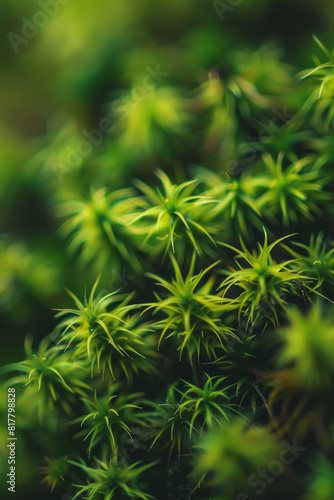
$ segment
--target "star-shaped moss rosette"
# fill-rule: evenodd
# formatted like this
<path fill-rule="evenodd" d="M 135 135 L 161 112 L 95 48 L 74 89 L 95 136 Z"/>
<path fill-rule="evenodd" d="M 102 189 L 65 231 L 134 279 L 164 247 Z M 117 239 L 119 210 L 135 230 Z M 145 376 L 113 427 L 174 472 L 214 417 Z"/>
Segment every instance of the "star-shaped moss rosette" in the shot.
<path fill-rule="evenodd" d="M 307 156 L 300 159 L 293 156 L 285 166 L 284 153 L 280 152 L 276 160 L 268 153 L 264 153 L 262 157 L 265 169 L 265 173 L 257 179 L 258 188 L 262 188 L 262 193 L 258 200 L 258 205 L 261 211 L 269 220 L 273 220 L 273 216 L 278 216 L 286 226 L 296 223 L 301 223 L 314 220 L 314 215 L 321 215 L 326 203 L 332 198 L 331 194 L 324 190 L 325 185 L 330 181 L 329 177 L 325 175 L 323 167 L 326 160 L 324 157 L 312 156 Z"/>
<path fill-rule="evenodd" d="M 59 230 L 69 238 L 69 250 L 74 254 L 79 254 L 84 265 L 92 265 L 96 273 L 107 270 L 107 265 L 117 267 L 126 262 L 139 273 L 142 268 L 135 250 L 140 244 L 140 239 L 129 225 L 131 210 L 130 200 L 134 193 L 132 189 L 126 189 L 108 192 L 106 188 L 92 190 L 90 198 L 84 200 L 72 199 L 59 205 L 59 215 L 66 219 Z"/>
<path fill-rule="evenodd" d="M 228 274 L 219 287 L 222 291 L 225 298 L 231 288 L 237 294 L 234 300 L 239 310 L 239 318 L 245 318 L 248 324 L 255 324 L 260 319 L 267 318 L 264 329 L 270 321 L 275 326 L 279 325 L 279 315 L 286 310 L 288 303 L 286 299 L 288 295 L 301 295 L 299 284 L 304 282 L 305 286 L 310 279 L 306 276 L 301 275 L 299 271 L 295 271 L 292 267 L 294 259 L 277 263 L 271 255 L 273 248 L 290 236 L 283 237 L 268 245 L 267 234 L 264 230 L 264 245 L 258 244 L 258 250 L 249 251 L 241 238 L 240 239 L 242 250 L 236 248 L 223 242 L 222 245 L 234 251 L 237 255 L 236 260 L 237 268 L 232 267 L 221 273 Z"/>
<path fill-rule="evenodd" d="M 261 218 L 263 218 L 258 201 L 260 191 L 257 180 L 257 176 L 250 172 L 246 172 L 237 178 L 232 178 L 226 173 L 223 175 L 218 175 L 213 172 L 206 169 L 199 169 L 198 172 L 199 177 L 206 187 L 204 195 L 217 201 L 211 208 L 211 216 L 214 222 L 220 229 L 220 234 L 226 234 L 230 237 L 236 230 L 242 234 L 247 236 L 253 233 L 254 228 L 262 229 L 263 223 Z"/>
<path fill-rule="evenodd" d="M 114 379 L 124 376 L 129 378 L 141 371 L 154 372 L 154 359 L 158 357 L 152 331 L 141 319 L 140 314 L 132 311 L 138 309 L 137 305 L 131 306 L 127 303 L 133 298 L 133 294 L 123 295 L 116 292 L 101 296 L 94 296 L 100 279 L 95 282 L 88 299 L 86 293 L 82 302 L 75 295 L 69 292 L 75 303 L 77 309 L 63 308 L 56 316 L 64 318 L 59 325 L 61 343 L 66 349 L 73 348 L 79 357 L 89 363 L 92 377 L 96 372 L 102 374 L 102 379 L 108 371 Z"/>
<path fill-rule="evenodd" d="M 334 91 L 334 49 L 331 53 L 315 35 L 313 37 L 315 41 L 327 58 L 327 62 L 322 62 L 318 57 L 314 57 L 315 67 L 311 70 L 307 70 L 302 73 L 302 78 L 312 77 L 314 79 L 316 78 L 319 82 L 317 86 L 313 91 L 308 101 L 304 106 L 305 110 L 313 112 L 312 121 L 312 125 L 325 131 L 329 131 L 332 130 L 334 117 L 334 107 L 333 103 Z"/>
<path fill-rule="evenodd" d="M 27 337 L 25 344 L 26 359 L 18 363 L 12 363 L 2 368 L 3 373 L 13 372 L 18 373 L 7 381 L 8 386 L 14 386 L 18 384 L 22 387 L 23 392 L 22 397 L 26 394 L 30 396 L 31 403 L 36 409 L 39 419 L 43 421 L 48 418 L 49 410 L 56 408 L 60 408 L 66 413 L 70 415 L 72 412 L 72 405 L 75 401 L 78 395 L 84 396 L 91 389 L 87 382 L 89 373 L 88 365 L 75 352 L 65 351 L 63 346 L 55 345 L 49 338 L 45 337 L 40 343 L 35 353 L 32 348 L 32 339 Z"/>
<path fill-rule="evenodd" d="M 203 254 L 203 248 L 216 245 L 213 236 L 216 232 L 211 213 L 211 208 L 216 202 L 213 198 L 195 193 L 199 181 L 193 180 L 174 185 L 164 171 L 158 170 L 157 175 L 163 188 L 149 186 L 141 181 L 135 183 L 144 196 L 132 199 L 132 205 L 137 207 L 129 227 L 138 226 L 143 235 L 143 248 L 147 242 L 160 253 L 164 251 L 165 256 L 170 249 L 174 254 L 179 246 L 184 250 L 190 245 L 199 255 Z"/>
<path fill-rule="evenodd" d="M 96 390 L 94 397 L 81 398 L 86 412 L 81 417 L 76 418 L 72 423 L 79 423 L 82 429 L 74 436 L 89 442 L 88 452 L 90 457 L 92 449 L 99 447 L 110 455 L 111 450 L 116 451 L 121 451 L 123 456 L 127 453 L 126 450 L 125 442 L 131 443 L 132 437 L 131 427 L 136 426 L 148 426 L 145 419 L 149 415 L 142 407 L 147 406 L 147 402 L 141 393 L 126 394 L 120 390 L 119 384 L 116 384 L 111 387 L 102 395 L 98 396 Z"/>
<path fill-rule="evenodd" d="M 63 456 L 54 459 L 50 459 L 47 457 L 45 457 L 46 465 L 39 467 L 39 471 L 44 477 L 41 483 L 45 483 L 49 487 L 51 488 L 51 493 L 53 493 L 54 488 L 58 485 L 65 482 L 65 478 L 68 479 L 69 471 L 69 466 L 67 462 L 69 456 Z"/>
<path fill-rule="evenodd" d="M 152 422 L 157 421 L 159 425 L 153 435 L 154 439 L 150 448 L 160 445 L 164 447 L 170 446 L 169 458 L 176 447 L 179 458 L 183 453 L 189 452 L 191 445 L 191 441 L 195 438 L 200 436 L 205 430 L 212 429 L 215 425 L 219 425 L 223 421 L 229 421 L 233 415 L 238 414 L 237 405 L 231 401 L 234 395 L 234 391 L 229 391 L 229 389 L 237 384 L 226 385 L 226 377 L 211 377 L 206 374 L 206 380 L 201 387 L 185 381 L 181 380 L 182 386 L 178 388 L 178 383 L 172 384 L 168 390 L 167 394 L 166 403 L 156 405 L 155 412 L 152 413 Z"/>
<path fill-rule="evenodd" d="M 195 358 L 199 361 L 201 355 L 205 355 L 210 358 L 215 356 L 217 347 L 224 347 L 227 337 L 238 338 L 224 321 L 224 314 L 236 308 L 232 301 L 213 294 L 215 280 L 214 276 L 201 283 L 207 273 L 219 263 L 213 264 L 198 274 L 194 274 L 196 256 L 194 252 L 188 273 L 184 279 L 178 263 L 171 254 L 171 259 L 174 270 L 175 276 L 170 282 L 157 275 L 149 274 L 165 292 L 161 295 L 155 292 L 157 302 L 148 304 L 147 310 L 153 310 L 153 314 L 162 314 L 164 318 L 156 322 L 153 326 L 156 331 L 160 332 L 159 345 L 164 339 L 172 338 L 175 342 L 176 348 L 180 353 L 180 360 L 184 351 L 192 364 Z"/>
<path fill-rule="evenodd" d="M 197 434 L 201 435 L 204 429 L 211 429 L 216 424 L 220 425 L 220 422 L 225 420 L 229 421 L 233 414 L 239 413 L 236 408 L 237 405 L 232 403 L 233 391 L 228 390 L 237 384 L 232 383 L 228 385 L 227 377 L 218 377 L 220 376 L 211 377 L 206 374 L 206 381 L 202 388 L 189 382 L 184 381 L 184 390 L 180 391 L 181 397 L 177 410 L 181 419 L 186 420 L 189 426 L 189 438 L 191 439 L 194 430 L 196 430 Z"/>
<path fill-rule="evenodd" d="M 101 496 L 106 500 L 117 500 L 120 495 L 135 498 L 140 498 L 143 500 L 155 500 L 152 496 L 144 493 L 138 485 L 141 478 L 148 469 L 155 463 L 143 465 L 139 462 L 132 463 L 131 465 L 119 464 L 115 456 L 108 461 L 101 460 L 94 458 L 95 463 L 93 467 L 87 466 L 82 459 L 77 462 L 69 460 L 69 463 L 74 466 L 79 467 L 86 476 L 87 485 L 72 485 L 78 487 L 78 492 L 73 496 L 73 500 L 80 498 L 84 493 L 86 500 L 95 500 L 97 495 Z"/>
<path fill-rule="evenodd" d="M 323 285 L 334 285 L 334 246 L 329 238 L 325 239 L 324 233 L 319 233 L 318 235 L 312 234 L 308 245 L 298 242 L 293 242 L 290 244 L 301 250 L 298 251 L 283 245 L 286 250 L 296 259 L 294 266 L 297 269 L 303 274 L 305 274 L 317 280 L 316 289 Z"/>

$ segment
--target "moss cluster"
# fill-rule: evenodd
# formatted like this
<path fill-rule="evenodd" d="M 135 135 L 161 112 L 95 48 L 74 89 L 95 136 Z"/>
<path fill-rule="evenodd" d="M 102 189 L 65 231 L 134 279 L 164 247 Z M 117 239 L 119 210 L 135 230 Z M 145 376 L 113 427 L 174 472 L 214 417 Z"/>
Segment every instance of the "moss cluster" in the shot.
<path fill-rule="evenodd" d="M 318 53 L 313 69 L 291 66 L 273 43 L 262 44 L 257 50 L 232 49 L 217 28 L 212 30 L 202 6 L 195 12 L 204 19 L 206 32 L 192 26 L 174 45 L 162 44 L 142 52 L 138 46 L 120 62 L 113 37 L 124 54 L 128 52 L 116 24 L 145 23 L 141 16 L 148 8 L 144 0 L 133 8 L 131 20 L 118 11 L 111 35 L 97 37 L 86 60 L 95 66 L 86 70 L 76 58 L 75 43 L 58 47 L 67 64 L 76 63 L 73 81 L 59 75 L 59 86 L 72 104 L 87 106 L 86 111 L 55 113 L 40 141 L 24 141 L 23 151 L 18 152 L 15 141 L 5 141 L 8 170 L 4 169 L 4 186 L 11 183 L 10 161 L 24 166 L 13 190 L 3 194 L 9 204 L 20 199 L 22 219 L 15 227 L 15 216 L 8 217 L 15 230 L 0 240 L 0 290 L 5 328 L 15 333 L 19 354 L 8 344 L 11 361 L 1 368 L 3 387 L 16 389 L 18 463 L 24 471 L 18 481 L 18 489 L 31 488 L 38 469 L 42 485 L 36 487 L 36 498 L 50 498 L 100 500 L 127 498 L 167 500 L 245 500 L 258 499 L 332 500 L 334 491 L 334 409 L 331 396 L 334 388 L 334 293 L 333 197 L 334 193 L 333 102 L 334 55 L 315 37 L 312 49 Z M 59 27 L 71 23 L 79 51 L 82 29 L 75 19 L 75 7 L 70 5 L 45 28 L 44 39 L 57 40 Z M 171 1 L 170 14 L 182 20 L 191 6 Z M 112 47 L 115 66 L 126 79 L 108 73 L 108 47 Z M 0 433 L 5 435 L 6 400 L 0 397 Z M 84 13 L 92 27 L 101 19 L 85 3 Z M 35 235 L 21 226 L 36 215 Z M 226 15 L 243 8 L 230 1 Z M 216 1 L 211 14 L 222 17 Z M 6 467 L 6 454 L 1 450 L 0 461 Z M 95 100 L 88 97 L 90 87 L 95 88 Z M 155 31 L 147 18 L 147 32 Z M 98 101 L 101 92 L 108 107 Z"/>

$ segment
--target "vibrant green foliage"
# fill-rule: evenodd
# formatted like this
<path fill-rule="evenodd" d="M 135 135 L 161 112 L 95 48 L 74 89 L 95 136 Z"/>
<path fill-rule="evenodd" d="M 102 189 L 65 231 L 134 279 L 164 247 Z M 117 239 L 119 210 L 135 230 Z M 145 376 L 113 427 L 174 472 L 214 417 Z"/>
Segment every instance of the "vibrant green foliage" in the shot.
<path fill-rule="evenodd" d="M 143 193 L 146 197 L 131 201 L 133 204 L 137 204 L 141 213 L 133 219 L 132 224 L 137 224 L 139 220 L 145 224 L 142 230 L 145 236 L 144 244 L 154 236 L 157 239 L 164 241 L 165 253 L 171 249 L 175 254 L 175 245 L 176 241 L 186 237 L 190 242 L 198 254 L 202 252 L 199 243 L 203 236 L 210 239 L 212 244 L 216 244 L 210 234 L 214 231 L 214 227 L 210 226 L 210 216 L 208 216 L 209 204 L 214 203 L 215 199 L 193 194 L 197 183 L 195 179 L 178 185 L 173 185 L 167 175 L 163 171 L 158 171 L 157 175 L 162 183 L 162 190 L 148 186 L 144 182 L 137 181 L 136 185 Z"/>
<path fill-rule="evenodd" d="M 333 498 L 334 490 L 334 472 L 332 464 L 327 460 L 323 457 L 319 457 L 316 463 L 313 467 L 314 471 L 307 491 L 303 497 L 302 496 L 303 500 L 329 500 Z"/>
<path fill-rule="evenodd" d="M 330 52 L 317 37 L 314 36 L 314 39 L 327 58 L 327 62 L 322 63 L 318 57 L 314 58 L 316 66 L 315 68 L 306 72 L 303 76 L 305 78 L 310 76 L 317 77 L 320 85 L 311 95 L 310 102 L 314 107 L 313 123 L 316 124 L 322 123 L 327 130 L 331 129 L 333 123 L 334 113 L 333 99 L 334 87 L 334 51 Z"/>
<path fill-rule="evenodd" d="M 136 411 L 143 409 L 135 403 L 141 403 L 140 394 L 122 395 L 115 394 L 119 386 L 115 385 L 107 391 L 107 393 L 98 398 L 95 391 L 94 401 L 87 398 L 83 398 L 83 402 L 85 407 L 85 413 L 83 417 L 79 417 L 75 422 L 80 422 L 81 428 L 83 425 L 86 429 L 76 435 L 79 438 L 85 435 L 84 440 L 90 438 L 89 445 L 89 457 L 93 447 L 102 441 L 108 441 L 111 449 L 116 450 L 119 445 L 120 435 L 125 432 L 131 437 L 131 430 L 129 425 L 140 424 L 145 415 L 143 411 Z"/>
<path fill-rule="evenodd" d="M 189 115 L 186 110 L 187 108 L 187 102 L 175 88 L 166 86 L 156 89 L 152 88 L 146 91 L 145 98 L 138 101 L 135 96 L 135 88 L 131 91 L 128 97 L 130 101 L 130 105 L 125 102 L 113 102 L 113 111 L 117 120 L 117 126 L 120 143 L 125 147 L 135 148 L 141 154 L 154 154 L 155 152 L 164 151 L 166 146 L 166 142 L 170 136 L 183 134 L 186 130 L 186 125 L 189 120 Z M 131 107 L 131 100 L 135 104 Z"/>
<path fill-rule="evenodd" d="M 189 435 L 187 421 L 182 419 L 182 416 L 178 410 L 180 397 L 179 392 L 176 387 L 176 384 L 172 384 L 169 388 L 167 394 L 166 403 L 159 404 L 156 406 L 155 413 L 153 416 L 156 423 L 156 428 L 153 434 L 154 439 L 151 445 L 151 447 L 155 446 L 157 440 L 161 447 L 162 436 L 168 441 L 162 446 L 164 447 L 170 445 L 170 455 L 176 445 L 179 456 L 181 451 L 181 446 L 184 442 L 186 437 Z"/>
<path fill-rule="evenodd" d="M 279 322 L 278 314 L 287 307 L 286 295 L 291 294 L 298 294 L 298 284 L 308 279 L 307 276 L 303 276 L 298 272 L 293 270 L 291 267 L 293 260 L 283 262 L 278 265 L 271 255 L 272 249 L 288 236 L 279 239 L 268 246 L 268 242 L 267 233 L 265 232 L 263 245 L 258 244 L 258 251 L 249 252 L 241 238 L 240 240 L 243 251 L 224 243 L 222 244 L 237 253 L 237 258 L 245 261 L 241 264 L 238 260 L 236 262 L 238 269 L 232 268 L 228 271 L 223 272 L 228 275 L 219 287 L 224 289 L 224 297 L 230 288 L 236 287 L 240 290 L 238 295 L 235 300 L 239 310 L 239 319 L 242 315 L 247 318 L 247 325 L 249 322 L 256 323 L 259 317 L 266 316 L 273 324 L 277 326 Z"/>
<path fill-rule="evenodd" d="M 49 339 L 45 338 L 40 344 L 35 354 L 32 349 L 32 341 L 28 338 L 25 344 L 25 350 L 27 359 L 19 363 L 8 364 L 4 369 L 7 372 L 19 372 L 17 375 L 8 380 L 7 386 L 19 384 L 29 393 L 32 400 L 32 405 L 36 406 L 41 421 L 47 414 L 45 411 L 54 407 L 57 402 L 69 415 L 71 412 L 71 404 L 75 399 L 75 395 L 80 395 L 84 396 L 90 388 L 83 380 L 86 378 L 87 370 L 87 365 L 77 357 L 75 352 L 71 352 L 70 356 L 63 352 L 63 347 L 50 344 Z"/>
<path fill-rule="evenodd" d="M 65 482 L 65 477 L 69 471 L 69 467 L 67 461 L 69 457 L 65 456 L 57 459 L 50 460 L 46 457 L 45 459 L 48 465 L 39 468 L 40 473 L 45 476 L 42 481 L 42 483 L 46 483 L 51 489 L 52 493 L 56 485 L 62 482 Z"/>
<path fill-rule="evenodd" d="M 317 391 L 328 390 L 332 387 L 334 372 L 334 322 L 333 318 L 324 314 L 323 309 L 318 304 L 311 309 L 306 317 L 297 310 L 293 310 L 289 313 L 290 325 L 282 332 L 284 339 L 284 346 L 279 359 L 280 365 L 293 366 L 299 384 L 311 391 Z"/>
<path fill-rule="evenodd" d="M 265 467 L 279 455 L 279 446 L 274 436 L 265 429 L 255 425 L 249 427 L 243 419 L 236 419 L 231 423 L 225 422 L 203 437 L 197 446 L 202 452 L 196 466 L 195 473 L 203 481 L 203 475 L 210 474 L 210 479 L 209 484 L 216 486 L 221 493 L 220 499 L 230 498 L 242 491 L 249 490 L 247 479 L 259 469 Z"/>
<path fill-rule="evenodd" d="M 330 21 L 320 15 L 322 0 L 289 3 L 289 14 L 304 18 L 291 29 L 284 7 L 284 22 L 276 18 L 282 4 L 274 0 L 251 2 L 146 2 L 71 0 L 33 37 L 15 38 L 14 26 L 41 18 L 32 0 L 2 0 L 0 22 L 6 29 L 2 66 L 9 94 L 4 103 L 0 127 L 0 192 L 3 197 L 0 240 L 0 298 L 4 345 L 0 407 L 0 436 L 5 443 L 14 426 L 9 419 L 15 416 L 17 498 L 47 500 L 46 485 L 54 498 L 98 500 L 133 498 L 164 500 L 333 500 L 334 391 L 334 268 L 333 245 L 334 141 L 334 54 L 315 38 L 327 61 L 315 60 L 315 69 L 300 73 L 309 64 L 310 32 L 316 18 L 319 27 Z M 278 38 L 285 51 L 268 42 L 259 44 L 269 32 Z M 8 455 L 0 449 L 1 471 L 8 469 Z M 38 469 L 43 474 L 42 487 L 34 488 Z M 8 51 L 14 49 L 16 60 L 9 64 Z M 51 3 L 39 2 L 46 16 Z M 326 1 L 326 10 L 334 15 L 334 6 Z M 9 118 L 8 103 L 16 103 Z"/>
<path fill-rule="evenodd" d="M 130 206 L 128 199 L 133 194 L 130 189 L 123 190 L 107 193 L 105 188 L 92 192 L 89 200 L 80 201 L 76 200 L 66 201 L 59 206 L 59 214 L 67 219 L 62 226 L 63 233 L 70 238 L 69 248 L 71 252 L 80 253 L 82 260 L 87 264 L 93 264 L 98 271 L 103 269 L 114 260 L 122 258 L 130 262 L 132 266 L 138 270 L 140 266 L 135 253 L 131 249 L 135 243 L 134 234 L 130 230 L 128 224 L 130 220 Z"/>
<path fill-rule="evenodd" d="M 153 309 L 154 314 L 161 312 L 167 317 L 155 323 L 155 328 L 161 331 L 159 344 L 165 338 L 176 337 L 180 360 L 185 349 L 191 363 L 195 355 L 199 359 L 201 351 L 205 351 L 208 356 L 214 355 L 217 346 L 223 346 L 226 336 L 235 336 L 229 327 L 225 325 L 221 318 L 224 311 L 228 311 L 234 307 L 226 300 L 213 294 L 214 276 L 200 287 L 200 283 L 204 277 L 216 264 L 213 264 L 198 274 L 194 276 L 195 257 L 194 253 L 187 276 L 183 278 L 178 264 L 174 257 L 171 258 L 176 278 L 169 282 L 156 275 L 149 275 L 163 288 L 169 293 L 163 299 L 156 293 L 157 302 L 149 305 L 149 309 Z"/>
<path fill-rule="evenodd" d="M 312 213 L 321 214 L 320 205 L 329 200 L 329 194 L 323 191 L 326 180 L 322 168 L 324 162 L 324 158 L 308 157 L 301 159 L 293 158 L 290 165 L 283 169 L 283 163 L 284 157 L 283 152 L 279 154 L 276 163 L 269 153 L 263 155 L 263 160 L 268 173 L 258 180 L 258 184 L 265 191 L 259 199 L 259 204 L 267 213 L 269 217 L 273 214 L 279 214 L 284 225 L 288 225 L 293 222 L 298 222 L 301 217 L 312 220 Z"/>
<path fill-rule="evenodd" d="M 88 299 L 85 295 L 83 304 L 75 295 L 69 292 L 78 309 L 65 309 L 60 311 L 57 316 L 66 316 L 60 326 L 62 331 L 60 342 L 65 343 L 69 347 L 74 342 L 77 354 L 82 358 L 88 356 L 91 366 L 92 375 L 95 369 L 104 377 L 106 370 L 109 370 L 113 378 L 123 372 L 129 379 L 129 371 L 137 372 L 141 370 L 151 371 L 151 364 L 145 361 L 146 356 L 154 358 L 156 354 L 151 347 L 153 343 L 149 337 L 150 329 L 139 322 L 139 315 L 131 313 L 131 306 L 126 305 L 132 296 L 124 297 L 113 292 L 101 298 L 94 296 L 98 283 L 97 279 Z"/>
<path fill-rule="evenodd" d="M 197 432 L 201 434 L 204 427 L 212 428 L 214 423 L 219 423 L 221 418 L 228 420 L 231 413 L 236 411 L 230 401 L 230 397 L 227 391 L 232 386 L 226 386 L 226 377 L 211 377 L 207 375 L 207 380 L 202 389 L 188 382 L 185 383 L 186 390 L 182 394 L 181 400 L 177 410 L 181 418 L 185 419 L 185 414 L 189 420 L 189 437 L 191 438 L 193 430 L 196 428 Z"/>
<path fill-rule="evenodd" d="M 208 187 L 207 196 L 218 200 L 218 203 L 213 207 L 212 216 L 216 215 L 216 223 L 220 225 L 224 234 L 227 225 L 230 231 L 237 227 L 240 232 L 246 236 L 249 232 L 251 227 L 261 228 L 261 223 L 260 219 L 261 213 L 257 200 L 258 186 L 257 177 L 253 178 L 246 174 L 241 175 L 239 178 L 230 178 L 227 173 L 223 178 L 209 171 L 202 169 L 199 173 Z"/>
<path fill-rule="evenodd" d="M 125 495 L 129 497 L 136 497 L 144 500 L 148 500 L 153 497 L 144 493 L 138 488 L 137 483 L 139 476 L 143 474 L 152 464 L 139 466 L 140 462 L 135 463 L 129 466 L 119 466 L 116 459 L 111 459 L 107 463 L 101 460 L 95 459 L 96 467 L 89 467 L 82 461 L 78 462 L 68 462 L 77 466 L 84 471 L 89 480 L 88 484 L 85 486 L 78 485 L 79 490 L 73 498 L 74 500 L 84 494 L 87 500 L 94 500 L 98 495 L 102 495 L 105 500 L 117 499 L 118 495 Z"/>
<path fill-rule="evenodd" d="M 299 270 L 301 274 L 305 274 L 317 280 L 317 288 L 324 284 L 334 285 L 334 249 L 329 241 L 324 239 L 323 233 L 320 233 L 316 236 L 312 234 L 308 245 L 297 242 L 293 243 L 303 251 L 299 252 L 291 248 L 285 247 L 288 252 L 296 259 L 294 267 Z"/>

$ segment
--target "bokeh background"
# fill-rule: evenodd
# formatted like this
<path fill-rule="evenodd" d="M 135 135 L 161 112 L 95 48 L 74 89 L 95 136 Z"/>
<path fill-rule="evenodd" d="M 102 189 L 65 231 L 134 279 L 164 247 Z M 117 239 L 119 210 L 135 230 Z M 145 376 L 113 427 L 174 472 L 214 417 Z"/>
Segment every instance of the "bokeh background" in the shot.
<path fill-rule="evenodd" d="M 207 0 L 162 0 L 158 2 L 146 0 L 70 0 L 65 2 L 36 0 L 0 0 L 0 60 L 1 68 L 0 91 L 0 238 L 0 278 L 1 364 L 22 360 L 24 337 L 31 335 L 38 341 L 54 329 L 55 321 L 53 308 L 64 307 L 68 302 L 65 286 L 80 295 L 84 285 L 90 286 L 96 279 L 96 269 L 78 262 L 77 255 L 69 253 L 66 240 L 61 233 L 58 206 L 70 193 L 86 195 L 92 187 L 107 186 L 110 190 L 129 186 L 129 179 L 139 176 L 147 181 L 158 166 L 174 176 L 184 166 L 208 164 L 218 171 L 222 160 L 208 144 L 205 149 L 198 146 L 199 130 L 189 128 L 182 138 L 172 137 L 170 145 L 159 141 L 159 137 L 145 137 L 145 116 L 137 116 L 133 128 L 124 132 L 119 119 L 119 135 L 107 133 L 104 141 L 71 165 L 65 158 L 70 146 L 75 152 L 82 138 L 82 130 L 90 131 L 99 128 L 103 119 L 113 117 L 113 102 L 127 97 L 132 86 L 140 84 L 149 71 L 161 71 L 161 88 L 174 89 L 178 98 L 186 103 L 207 79 L 210 71 L 229 72 L 235 64 L 247 65 L 248 57 L 261 61 L 261 54 L 272 53 L 272 61 L 259 78 L 265 86 L 280 60 L 291 66 L 282 72 L 281 93 L 288 92 L 288 86 L 300 85 L 290 105 L 297 110 L 306 93 L 305 86 L 293 75 L 313 65 L 311 57 L 317 50 L 311 34 L 316 34 L 326 46 L 333 47 L 334 4 L 332 0 L 247 0 L 225 3 L 231 7 L 223 14 L 218 3 Z M 18 445 L 18 498 L 49 499 L 47 488 L 38 485 L 41 478 L 36 470 L 43 460 L 36 447 L 23 440 Z M 118 271 L 103 276 L 104 285 L 117 287 L 117 283 L 123 280 L 127 286 L 132 272 L 120 267 Z M 2 400 L 0 434 L 6 434 L 4 404 Z M 166 96 L 165 117 L 173 105 Z M 284 80 L 286 74 L 290 75 L 291 81 Z"/>

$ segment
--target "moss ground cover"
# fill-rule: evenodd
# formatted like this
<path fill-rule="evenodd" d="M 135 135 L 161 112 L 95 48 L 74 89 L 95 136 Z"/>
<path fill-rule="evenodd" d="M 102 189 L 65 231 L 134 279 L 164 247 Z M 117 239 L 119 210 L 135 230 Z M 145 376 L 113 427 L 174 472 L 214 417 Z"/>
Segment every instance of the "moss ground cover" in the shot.
<path fill-rule="evenodd" d="M 0 498 L 107 500 L 127 498 L 166 500 L 282 500 L 334 500 L 334 257 L 333 38 L 334 6 L 329 2 L 208 2 L 172 1 L 153 6 L 145 0 L 134 3 L 102 0 L 94 6 L 87 0 L 30 2 L 4 0 L 1 30 L 5 33 L 3 65 L 8 98 L 0 124 L 0 202 L 5 215 L 0 215 L 0 301 L 3 332 L 1 361 L 0 434 L 6 444 L 0 451 L 1 470 L 5 471 Z M 287 4 L 290 17 L 302 11 L 304 22 L 287 33 Z"/>

